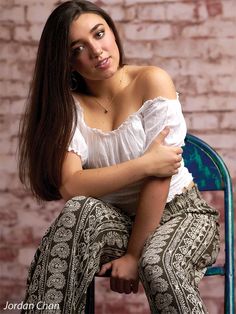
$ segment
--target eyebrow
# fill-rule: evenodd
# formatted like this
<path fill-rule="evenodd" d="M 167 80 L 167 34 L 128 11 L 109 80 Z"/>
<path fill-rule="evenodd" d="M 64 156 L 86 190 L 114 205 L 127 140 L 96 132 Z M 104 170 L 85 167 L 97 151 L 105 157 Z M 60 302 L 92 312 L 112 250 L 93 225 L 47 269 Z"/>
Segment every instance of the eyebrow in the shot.
<path fill-rule="evenodd" d="M 103 27 L 103 24 L 101 23 L 96 24 L 93 28 L 92 26 L 92 29 L 90 31 L 90 33 L 93 33 L 98 27 L 102 25 Z M 82 40 L 78 39 L 76 40 L 72 42 L 71 42 L 70 46 L 72 47 L 76 44 Z"/>

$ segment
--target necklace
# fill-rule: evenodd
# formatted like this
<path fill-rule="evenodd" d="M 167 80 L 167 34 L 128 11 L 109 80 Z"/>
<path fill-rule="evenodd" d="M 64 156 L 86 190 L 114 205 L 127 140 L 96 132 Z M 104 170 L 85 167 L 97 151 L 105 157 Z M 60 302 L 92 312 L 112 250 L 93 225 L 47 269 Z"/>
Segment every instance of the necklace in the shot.
<path fill-rule="evenodd" d="M 94 99 L 94 100 L 99 106 L 103 108 L 104 112 L 104 114 L 106 114 L 110 111 L 108 109 L 111 105 L 118 93 L 119 92 L 115 93 L 110 101 L 106 106 L 106 107 L 100 102 L 95 98 Z M 124 71 L 124 67 L 123 65 L 121 76 L 120 78 L 118 87 L 120 87 L 123 80 Z"/>

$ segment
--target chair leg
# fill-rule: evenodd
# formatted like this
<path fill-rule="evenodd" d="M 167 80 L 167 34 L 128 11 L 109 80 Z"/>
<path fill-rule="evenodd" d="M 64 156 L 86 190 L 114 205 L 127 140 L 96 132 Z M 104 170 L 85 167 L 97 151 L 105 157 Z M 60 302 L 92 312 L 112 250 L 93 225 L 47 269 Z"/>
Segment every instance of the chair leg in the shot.
<path fill-rule="evenodd" d="M 234 314 L 235 312 L 235 308 L 234 291 L 234 275 L 233 273 L 229 275 L 227 274 L 226 273 L 225 280 L 225 299 L 224 297 L 225 314 Z"/>
<path fill-rule="evenodd" d="M 86 305 L 85 310 L 85 314 L 94 314 L 95 312 L 95 280 L 94 278 L 88 288 L 87 292 Z"/>

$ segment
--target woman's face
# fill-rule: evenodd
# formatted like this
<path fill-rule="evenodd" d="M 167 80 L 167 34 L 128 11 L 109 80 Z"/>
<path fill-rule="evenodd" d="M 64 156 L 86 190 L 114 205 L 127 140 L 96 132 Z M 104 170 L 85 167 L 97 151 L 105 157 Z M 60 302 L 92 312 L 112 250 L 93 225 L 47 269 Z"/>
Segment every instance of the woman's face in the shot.
<path fill-rule="evenodd" d="M 118 69 L 120 57 L 118 48 L 112 31 L 104 19 L 99 15 L 92 13 L 83 13 L 76 19 L 72 23 L 70 27 L 71 56 L 71 62 L 72 70 L 78 72 L 87 80 L 99 80 L 111 77 Z"/>

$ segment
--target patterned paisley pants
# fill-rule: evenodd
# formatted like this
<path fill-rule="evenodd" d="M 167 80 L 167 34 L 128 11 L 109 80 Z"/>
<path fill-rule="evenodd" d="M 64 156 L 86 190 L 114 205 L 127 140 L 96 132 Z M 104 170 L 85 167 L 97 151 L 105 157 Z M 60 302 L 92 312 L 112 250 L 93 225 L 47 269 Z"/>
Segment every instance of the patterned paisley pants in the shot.
<path fill-rule="evenodd" d="M 132 227 L 132 219 L 126 215 L 120 210 L 94 198 L 79 196 L 68 201 L 59 216 L 46 232 L 31 264 L 27 284 L 27 292 L 22 313 L 65 313 L 84 313 L 87 289 L 95 274 L 100 269 L 100 265 L 124 254 Z M 198 289 L 199 280 L 203 277 L 206 267 L 215 262 L 219 247 L 218 213 L 203 200 L 196 186 L 176 197 L 167 204 L 159 226 L 149 237 L 146 242 L 139 263 L 139 273 L 149 302 L 151 313 L 173 314 L 182 313 L 198 314 L 207 313 L 200 296 Z"/>

